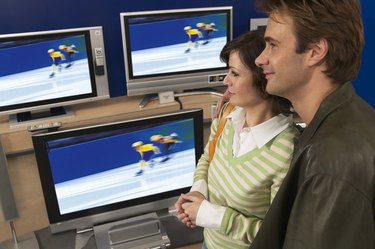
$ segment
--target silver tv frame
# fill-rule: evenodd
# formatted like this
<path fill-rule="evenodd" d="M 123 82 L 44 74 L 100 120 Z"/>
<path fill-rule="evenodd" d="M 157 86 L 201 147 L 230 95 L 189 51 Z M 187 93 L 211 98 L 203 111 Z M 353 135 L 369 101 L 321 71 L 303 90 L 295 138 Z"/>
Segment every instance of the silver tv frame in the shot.
<path fill-rule="evenodd" d="M 169 113 L 153 115 L 148 117 L 138 118 L 122 121 L 55 131 L 51 132 L 33 134 L 32 138 L 40 176 L 41 180 L 44 197 L 52 233 L 56 233 L 74 229 L 79 233 L 92 229 L 94 226 L 109 222 L 141 215 L 146 213 L 159 212 L 168 214 L 168 209 L 173 206 L 180 194 L 188 191 L 191 186 L 187 187 L 179 187 L 168 191 L 119 202 L 91 208 L 87 210 L 82 210 L 71 213 L 61 214 L 58 204 L 58 200 L 56 194 L 52 174 L 46 149 L 46 141 L 64 138 L 65 137 L 76 137 L 85 134 L 93 134 L 136 127 L 148 127 L 153 124 L 157 125 L 181 120 L 192 119 L 194 124 L 195 157 L 197 162 L 203 152 L 203 109 L 188 109 Z M 169 179 L 165 179 L 167 185 Z"/>
<path fill-rule="evenodd" d="M 223 80 L 227 72 L 225 65 L 220 69 L 216 68 L 208 69 L 194 70 L 183 72 L 169 73 L 165 73 L 153 75 L 148 75 L 144 77 L 131 77 L 130 68 L 131 66 L 129 40 L 125 19 L 140 16 L 148 16 L 169 15 L 171 16 L 176 15 L 191 14 L 191 16 L 202 14 L 213 14 L 222 12 L 224 13 L 228 13 L 227 34 L 227 41 L 231 40 L 233 36 L 233 6 L 223 6 L 221 7 L 206 7 L 198 8 L 176 9 L 149 11 L 127 12 L 120 13 L 120 17 L 124 55 L 127 91 L 128 96 L 151 94 L 154 94 L 171 91 L 176 92 L 181 92 L 185 90 L 191 90 L 209 88 L 223 85 Z"/>
<path fill-rule="evenodd" d="M 29 32 L 19 33 L 0 35 L 0 41 L 26 39 L 36 39 L 39 37 L 47 37 L 51 34 L 51 40 L 55 36 L 59 35 L 63 36 L 67 36 L 72 33 L 82 32 L 82 34 L 89 32 L 90 44 L 85 44 L 91 47 L 91 51 L 86 51 L 91 54 L 88 60 L 90 71 L 90 78 L 95 81 L 96 95 L 89 97 L 74 97 L 70 100 L 59 100 L 60 97 L 46 100 L 47 101 L 40 101 L 18 104 L 9 106 L 1 107 L 0 111 L 0 115 L 7 115 L 11 114 L 10 119 L 11 123 L 10 126 L 17 125 L 13 114 L 15 114 L 29 111 L 33 113 L 55 107 L 66 106 L 110 98 L 109 89 L 109 85 L 107 75 L 107 70 L 105 54 L 103 28 L 100 26 L 94 26 L 92 27 L 84 27 L 67 29 L 63 29 Z"/>

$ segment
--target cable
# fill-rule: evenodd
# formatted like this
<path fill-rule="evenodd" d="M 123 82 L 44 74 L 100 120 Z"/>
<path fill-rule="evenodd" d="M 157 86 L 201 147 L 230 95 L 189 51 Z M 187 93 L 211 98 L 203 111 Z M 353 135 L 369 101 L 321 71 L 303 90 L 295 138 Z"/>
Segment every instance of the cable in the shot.
<path fill-rule="evenodd" d="M 181 100 L 180 102 L 179 97 L 175 97 L 175 101 L 179 103 L 180 107 L 180 110 L 183 110 L 183 106 Z"/>

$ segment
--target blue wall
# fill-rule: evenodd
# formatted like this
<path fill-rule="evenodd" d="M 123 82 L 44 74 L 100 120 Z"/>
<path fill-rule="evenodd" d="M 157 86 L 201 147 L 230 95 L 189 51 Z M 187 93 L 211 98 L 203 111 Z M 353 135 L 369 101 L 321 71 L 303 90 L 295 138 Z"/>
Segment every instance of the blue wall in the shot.
<path fill-rule="evenodd" d="M 354 83 L 357 93 L 361 96 L 367 101 L 375 108 L 375 68 L 374 64 L 375 48 L 375 19 L 374 14 L 375 8 L 375 4 L 373 0 L 361 0 L 362 8 L 362 15 L 364 24 L 365 34 L 365 47 L 363 53 L 361 68 L 357 78 Z"/>
<path fill-rule="evenodd" d="M 254 5 L 255 1 L 235 0 L 237 1 L 223 0 L 188 0 L 162 0 L 158 1 L 142 0 L 114 0 L 110 1 L 100 0 L 63 0 L 65 1 L 51 0 L 47 1 L 43 0 L 1 0 L 0 7 L 0 34 L 35 31 L 53 29 L 72 28 L 88 26 L 103 26 L 104 31 L 106 55 L 111 96 L 120 96 L 126 94 L 125 77 L 119 13 L 131 11 L 202 7 L 221 6 L 233 5 L 234 14 L 234 37 L 249 29 L 249 19 L 253 17 L 264 17 L 261 13 L 257 12 Z M 375 74 L 372 72 L 374 67 L 370 68 L 370 59 L 375 56 L 374 49 L 374 40 L 375 30 L 371 23 L 375 23 L 374 18 L 371 14 L 375 10 L 373 0 L 362 0 L 363 15 L 365 24 L 365 31 L 366 43 L 361 70 L 357 80 L 355 82 L 355 86 L 359 94 L 362 96 L 375 107 Z"/>

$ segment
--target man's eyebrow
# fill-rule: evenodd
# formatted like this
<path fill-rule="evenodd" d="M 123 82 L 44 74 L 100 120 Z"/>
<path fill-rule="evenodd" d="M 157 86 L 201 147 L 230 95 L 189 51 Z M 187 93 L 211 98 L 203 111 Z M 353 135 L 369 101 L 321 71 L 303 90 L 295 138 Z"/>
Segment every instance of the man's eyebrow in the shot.
<path fill-rule="evenodd" d="M 272 38 L 273 37 L 265 36 L 264 39 L 267 43 L 271 43 L 270 42 L 276 43 L 278 41 Z"/>

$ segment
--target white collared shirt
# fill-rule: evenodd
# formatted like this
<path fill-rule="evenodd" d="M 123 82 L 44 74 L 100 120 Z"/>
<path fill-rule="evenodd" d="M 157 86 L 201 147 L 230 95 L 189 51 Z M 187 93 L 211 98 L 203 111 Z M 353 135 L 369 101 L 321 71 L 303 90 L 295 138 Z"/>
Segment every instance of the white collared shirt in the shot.
<path fill-rule="evenodd" d="M 229 114 L 226 118 L 231 118 L 234 128 L 233 149 L 233 153 L 235 157 L 240 156 L 256 148 L 256 147 L 260 148 L 285 129 L 287 128 L 292 121 L 292 117 L 287 117 L 282 114 L 280 114 L 262 123 L 252 127 L 243 127 L 245 123 L 245 109 L 238 107 L 234 111 Z"/>

